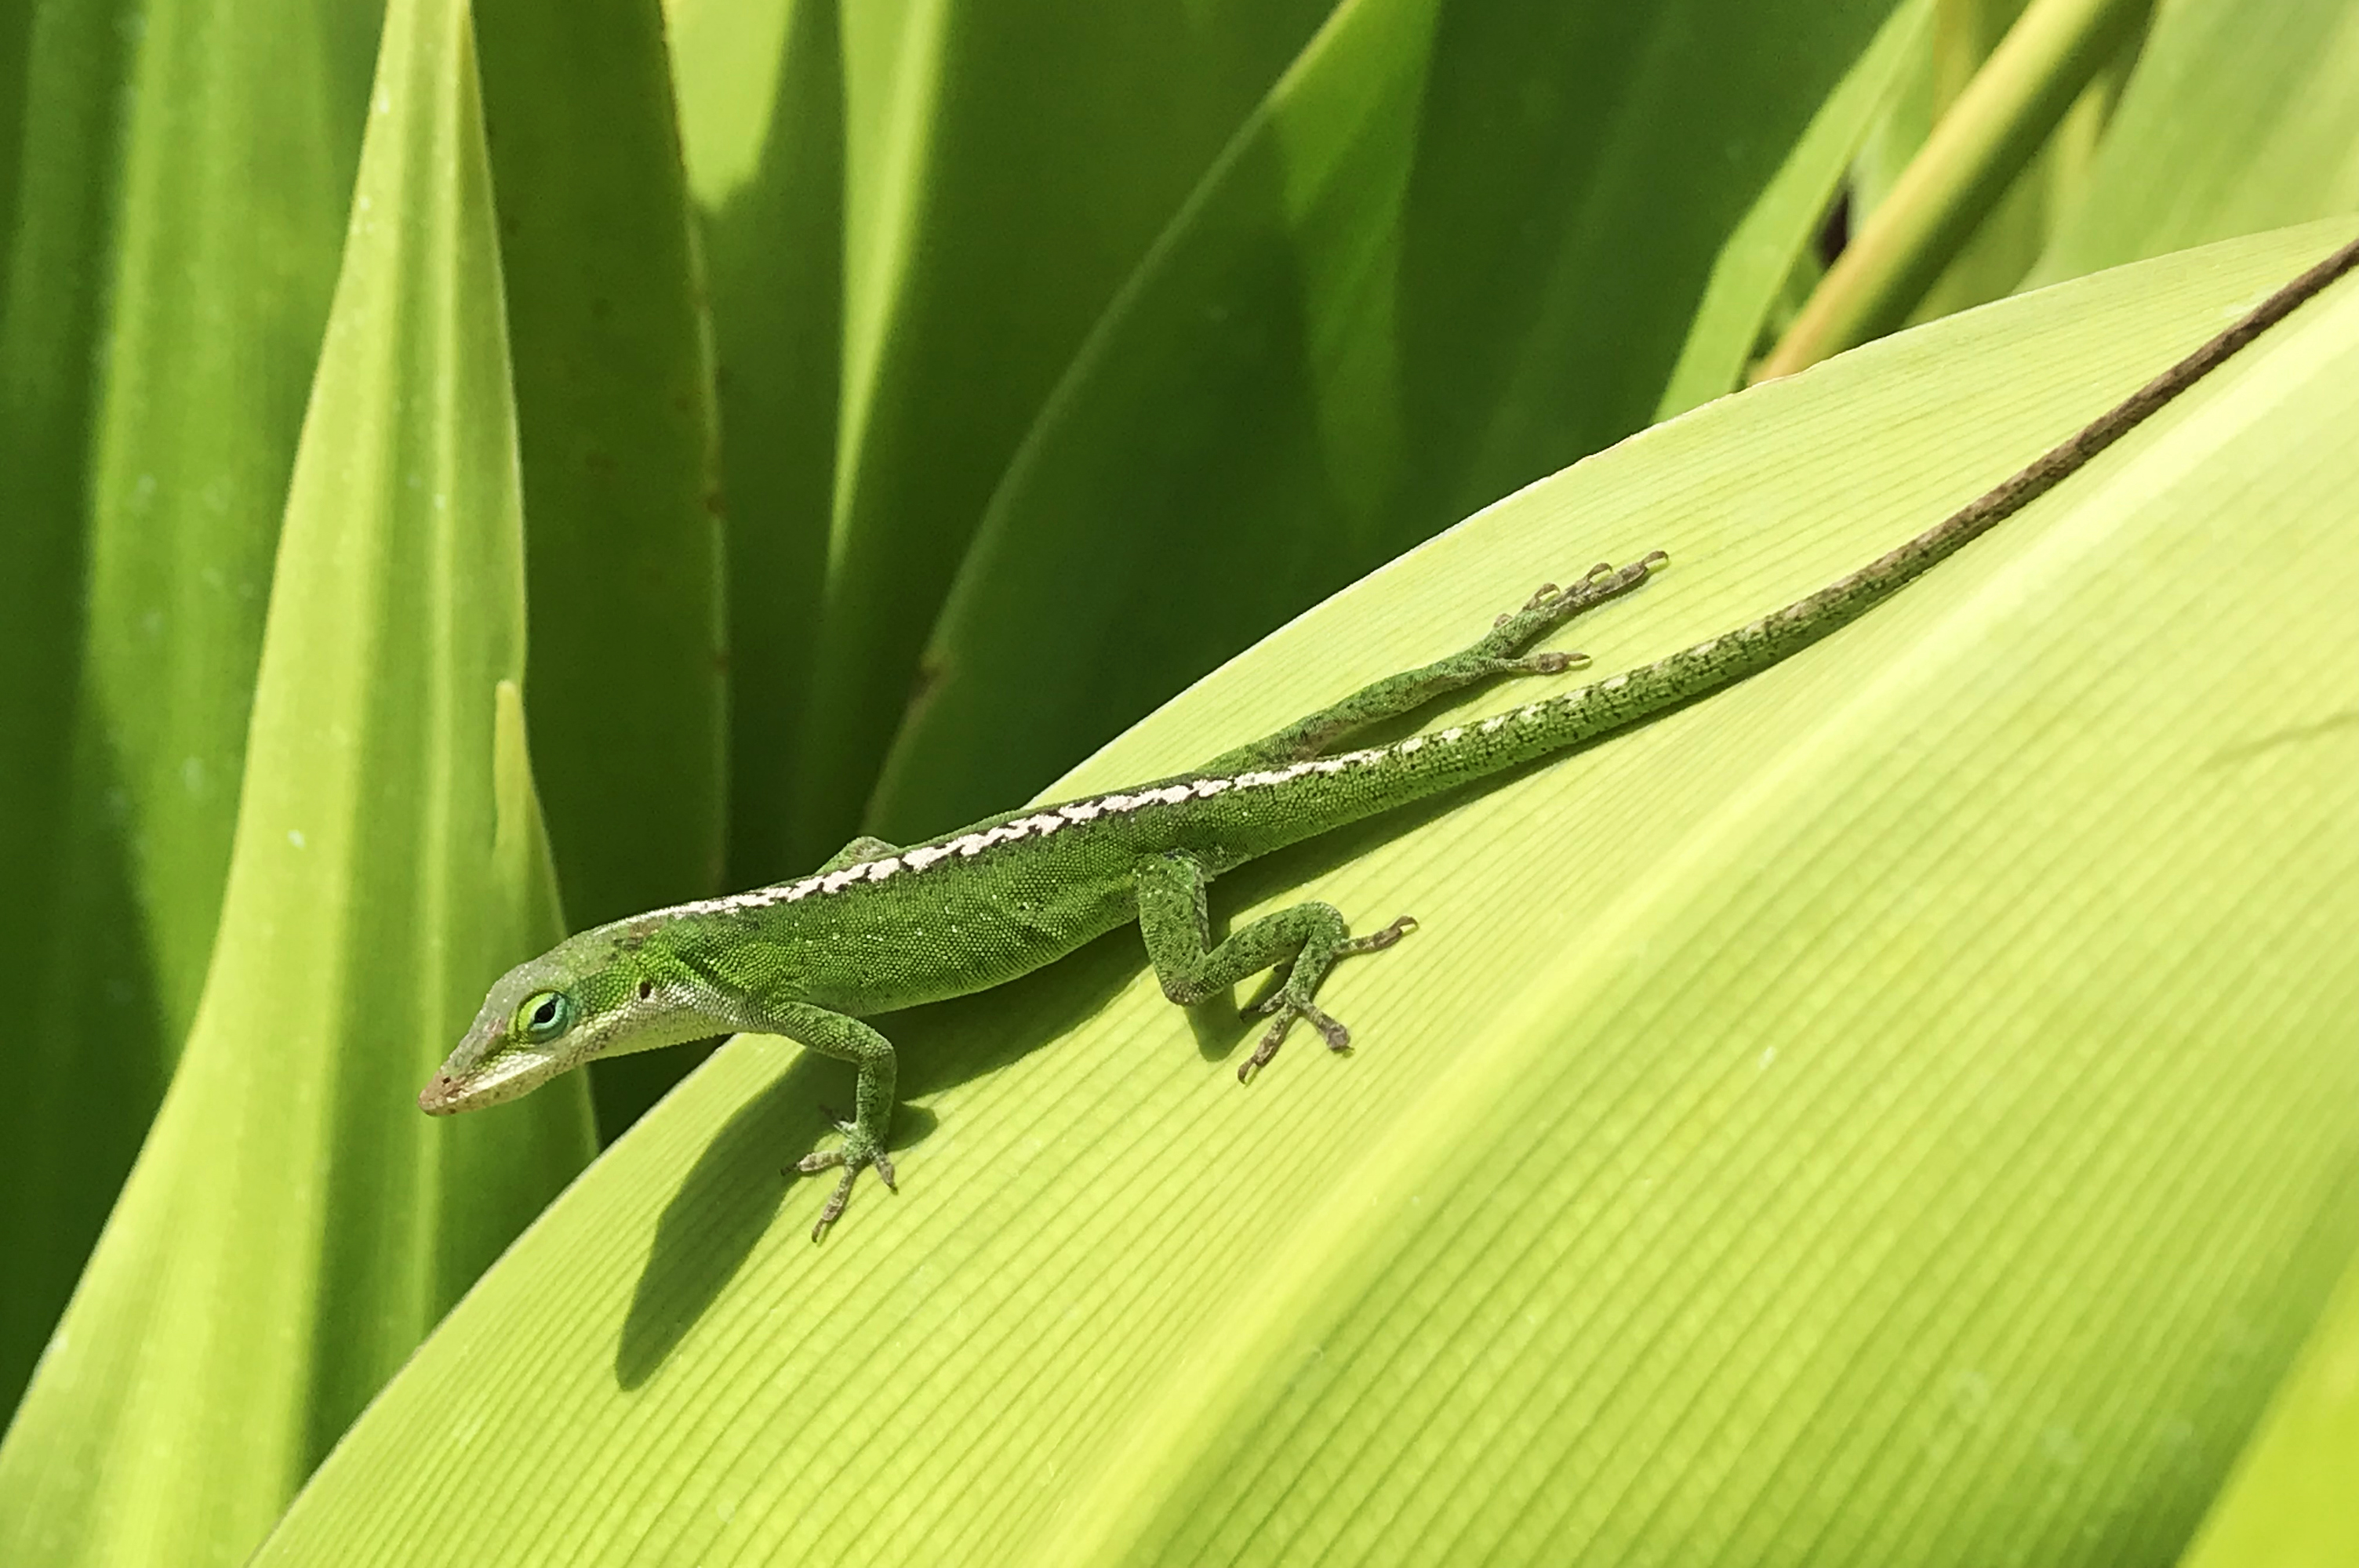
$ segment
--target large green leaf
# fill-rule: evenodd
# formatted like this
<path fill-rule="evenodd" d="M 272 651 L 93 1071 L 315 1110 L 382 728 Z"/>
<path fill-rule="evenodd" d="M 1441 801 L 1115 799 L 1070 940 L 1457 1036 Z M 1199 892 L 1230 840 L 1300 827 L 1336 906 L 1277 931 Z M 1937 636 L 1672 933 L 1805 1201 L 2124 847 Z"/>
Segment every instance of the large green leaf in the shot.
<path fill-rule="evenodd" d="M 1498 786 L 1260 861 L 1217 890 L 1231 920 L 1315 892 L 1367 923 L 1415 912 L 1412 941 L 1338 972 L 1327 998 L 1358 1033 L 1348 1060 L 1297 1044 L 1247 1089 L 1232 1072 L 1247 1025 L 1163 1004 L 1126 932 L 1015 986 L 884 1022 L 905 1055 L 900 1195 L 868 1186 L 822 1248 L 804 1238 L 824 1184 L 780 1183 L 843 1076 L 777 1040 L 739 1039 L 607 1152 L 457 1309 L 321 1468 L 259 1563 L 1359 1561 L 2155 1562 L 2183 1541 L 2359 1235 L 2359 1061 L 2348 1049 L 2359 816 L 2353 808 L 2359 536 L 2343 524 L 2359 467 L 2359 291 L 2349 279 L 2054 494 L 1860 624 L 1745 686 Z M 1067 789 L 1156 773 L 1266 729 L 1355 681 L 1460 644 L 1539 579 L 1665 546 L 1669 572 L 1580 630 L 1605 663 L 1631 663 L 1741 622 L 1886 548 L 2071 431 L 2335 242 L 2346 224 L 2176 257 L 1940 321 L 1672 422 L 1516 495 L 1288 628 L 1089 762 Z"/>
<path fill-rule="evenodd" d="M 388 12 L 348 241 L 286 506 L 221 929 L 185 1054 L 145 1146 L 0 1451 L 0 1561 L 11 1565 L 241 1563 L 321 1454 L 446 1308 L 591 1152 L 582 1085 L 470 1126 L 429 1122 L 412 1097 L 500 968 L 552 940 L 560 922 L 524 741 L 522 546 L 500 277 L 464 5 L 454 0 L 399 0 Z"/>
<path fill-rule="evenodd" d="M 0 1033 L 0 1065 L 12 1087 L 0 1114 L 0 1413 L 14 1402 L 153 1116 L 198 1000 L 227 871 L 274 543 L 345 224 L 377 10 L 375 0 L 166 0 L 92 5 L 16 1 L 0 23 L 0 148 L 16 197 L 0 236 L 0 509 L 9 549 L 0 613 L 0 946 L 16 957 L 20 982 Z"/>
<path fill-rule="evenodd" d="M 720 518 L 712 377 L 659 10 L 652 4 L 593 5 L 557 1 L 486 6 L 480 27 L 485 106 L 513 345 L 532 616 L 529 686 L 551 836 L 571 925 L 579 928 L 712 892 L 722 874 L 725 741 Z M 669 1087 L 687 1065 L 640 1056 L 602 1065 L 596 1078 L 602 1128 L 611 1136 Z"/>
<path fill-rule="evenodd" d="M 1330 21 L 1244 127 L 1093 334 L 999 488 L 933 639 L 926 691 L 896 741 L 870 821 L 894 839 L 950 827 L 1030 791 L 1254 638 L 1478 505 L 1647 423 L 1685 361 L 1740 367 L 1758 328 L 1757 313 L 1712 313 L 1723 345 L 1699 345 L 1691 336 L 1725 252 L 1772 189 L 1795 204 L 1785 243 L 1799 249 L 1849 150 L 1810 131 L 1894 7 L 1890 0 L 1682 0 L 1656 5 L 1452 6 L 1424 0 L 1352 0 Z M 1820 160 L 1815 181 L 1786 172 L 1800 147 Z M 1762 271 L 1761 305 L 1792 257 Z"/>

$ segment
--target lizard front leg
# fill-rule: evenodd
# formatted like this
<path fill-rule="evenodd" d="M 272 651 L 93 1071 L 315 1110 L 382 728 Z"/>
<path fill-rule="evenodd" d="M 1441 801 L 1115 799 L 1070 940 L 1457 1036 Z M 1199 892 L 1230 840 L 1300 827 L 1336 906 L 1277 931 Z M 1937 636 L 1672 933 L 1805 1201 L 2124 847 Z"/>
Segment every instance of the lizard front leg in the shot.
<path fill-rule="evenodd" d="M 843 1139 L 840 1147 L 805 1156 L 793 1169 L 806 1174 L 840 1167 L 843 1173 L 811 1230 L 816 1242 L 842 1213 L 861 1168 L 873 1166 L 888 1190 L 897 1190 L 886 1140 L 896 1101 L 897 1058 L 889 1041 L 858 1019 L 799 1001 L 770 1006 L 758 1024 L 760 1032 L 780 1033 L 824 1055 L 853 1063 L 857 1069 L 854 1111 L 852 1119 L 836 1122 Z"/>
<path fill-rule="evenodd" d="M 1335 1052 L 1349 1048 L 1350 1032 L 1315 1005 L 1315 991 L 1338 957 L 1389 947 L 1416 923 L 1406 915 L 1370 935 L 1353 937 L 1340 911 L 1326 903 L 1306 902 L 1255 921 L 1217 945 L 1211 944 L 1206 895 L 1210 878 L 1199 862 L 1184 852 L 1173 851 L 1143 859 L 1134 870 L 1140 925 L 1147 952 L 1168 1000 L 1190 1006 L 1254 974 L 1285 965 L 1284 979 L 1247 1014 L 1274 1015 L 1272 1024 L 1237 1073 L 1241 1082 L 1273 1058 L 1296 1018 L 1310 1023 Z"/>

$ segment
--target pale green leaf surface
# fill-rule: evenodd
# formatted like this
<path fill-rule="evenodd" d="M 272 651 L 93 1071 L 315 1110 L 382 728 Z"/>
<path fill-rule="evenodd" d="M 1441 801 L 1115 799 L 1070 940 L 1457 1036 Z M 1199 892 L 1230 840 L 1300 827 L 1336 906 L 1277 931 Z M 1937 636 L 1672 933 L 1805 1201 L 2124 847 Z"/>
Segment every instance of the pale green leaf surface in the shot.
<path fill-rule="evenodd" d="M 560 926 L 515 692 L 523 659 L 522 547 L 497 257 L 463 4 L 405 0 L 389 10 L 347 243 L 279 539 L 221 934 L 180 1068 L 0 1452 L 0 1562 L 16 1568 L 71 1564 L 233 1564 L 244 1561 L 321 1454 L 478 1271 L 587 1158 L 592 1145 L 582 1084 L 473 1125 L 429 1122 L 413 1098 L 501 968 L 549 943 Z"/>
<path fill-rule="evenodd" d="M 1359 1042 L 1347 1060 L 1297 1042 L 1248 1089 L 1233 1074 L 1245 1024 L 1164 1004 L 1126 931 L 1015 986 L 884 1022 L 904 1056 L 899 1195 L 867 1185 L 823 1247 L 805 1237 L 824 1183 L 781 1183 L 844 1078 L 777 1039 L 739 1039 L 610 1150 L 462 1304 L 321 1469 L 258 1560 L 262 1564 L 1268 1562 L 2150 1563 L 2178 1549 L 2359 1235 L 2359 1064 L 2349 1053 L 2359 661 L 2349 657 L 2359 542 L 2343 522 L 2359 468 L 2359 291 L 2347 282 L 2056 494 L 1859 625 L 1742 687 L 1491 790 L 1257 862 L 1215 892 L 1229 921 L 1315 891 L 1368 925 L 1407 910 L 1424 923 L 1402 947 L 1340 969 L 1326 994 Z M 1290 626 L 1092 761 L 1064 790 L 1153 774 L 1266 729 L 1360 680 L 1461 644 L 1540 579 L 1666 546 L 1669 571 L 1580 631 L 1610 667 L 1737 624 L 1881 551 L 2045 449 L 2343 238 L 2310 230 L 2153 265 L 1934 324 L 1672 422 L 1510 498 Z"/>
<path fill-rule="evenodd" d="M 2359 1560 L 2359 1508 L 2353 1505 L 2354 1480 L 2359 1480 L 2359 1258 L 2354 1260 L 2277 1396 L 2267 1418 L 2183 1561 L 2183 1568 L 2338 1568 Z"/>
<path fill-rule="evenodd" d="M 660 13 L 650 4 L 594 6 L 549 0 L 486 7 L 480 22 L 482 71 L 515 370 L 532 630 L 528 676 L 536 746 L 569 925 L 577 929 L 714 892 L 722 874 L 725 732 L 722 560 L 712 380 Z M 614 1135 L 693 1064 L 686 1054 L 620 1058 L 592 1074 L 603 1133 Z"/>
<path fill-rule="evenodd" d="M 154 0 L 130 6 L 18 3 L 0 28 L 35 40 L 11 119 L 24 167 L 3 241 L 13 287 L 0 308 L 0 524 L 9 544 L 0 616 L 6 691 L 0 698 L 0 937 L 21 979 L 0 1039 L 9 1093 L 0 1106 L 0 1413 L 13 1404 L 145 1133 L 194 1011 L 221 905 L 278 520 L 343 233 L 377 11 L 371 0 Z"/>
<path fill-rule="evenodd" d="M 1037 788 L 1174 692 L 1301 610 L 1485 502 L 1637 428 L 1651 417 L 1683 356 L 1742 360 L 1758 320 L 1723 320 L 1734 349 L 1704 352 L 1690 333 L 1723 254 L 1894 7 L 1890 0 L 1682 0 L 1658 5 L 1436 6 L 1431 0 L 1352 0 L 1329 22 L 1246 124 L 1091 336 L 997 492 L 930 644 L 928 686 L 896 741 L 868 826 L 896 842 L 957 825 Z"/>
<path fill-rule="evenodd" d="M 2350 0 L 2174 0 L 2159 8 L 2152 34 L 2090 170 L 2083 200 L 2067 215 L 2030 280 L 2033 286 L 2175 250 L 2359 209 L 2359 5 Z"/>

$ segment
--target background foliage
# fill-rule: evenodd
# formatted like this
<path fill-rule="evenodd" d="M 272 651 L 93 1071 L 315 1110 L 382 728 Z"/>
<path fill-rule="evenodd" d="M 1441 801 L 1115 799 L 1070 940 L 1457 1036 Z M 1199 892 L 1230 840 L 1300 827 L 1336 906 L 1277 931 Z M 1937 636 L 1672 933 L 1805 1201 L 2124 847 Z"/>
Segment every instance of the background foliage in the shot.
<path fill-rule="evenodd" d="M 919 838 L 1042 788 L 1234 654 L 1470 512 L 1741 384 L 1851 233 L 1864 232 L 2018 10 L 2002 0 L 1721 0 L 1506 7 L 1414 0 L 1055 7 L 932 0 L 33 0 L 0 20 L 0 928 L 19 979 L 0 1037 L 0 1560 L 241 1563 L 432 1325 L 597 1147 L 582 1084 L 445 1125 L 409 1100 L 494 975 L 567 926 L 801 871 L 858 830 Z M 1241 907 L 1315 881 L 1364 916 L 1415 901 L 1419 944 L 1343 983 L 1369 1051 L 1216 1099 L 1234 1030 L 1169 1012 L 1112 944 L 1004 994 L 908 1018 L 911 1192 L 864 1200 L 821 1253 L 776 1169 L 820 1133 L 818 1076 L 780 1042 L 742 1041 L 590 1171 L 390 1386 L 269 1546 L 269 1562 L 439 1562 L 503 1533 L 500 1561 L 791 1560 L 856 1535 L 903 1557 L 1299 1559 L 1422 1543 L 1500 1561 L 1625 1553 L 2156 1560 L 2185 1541 L 2289 1365 L 2297 1369 L 2197 1551 L 2223 1564 L 2299 1551 L 2320 1454 L 2348 1454 L 2349 1305 L 2318 1315 L 2354 1240 L 2348 684 L 2354 328 L 2347 299 L 2167 420 L 2107 475 L 1814 662 L 1453 812 L 1238 879 Z M 1169 767 L 1460 640 L 1543 578 L 1663 544 L 1675 575 L 1582 637 L 1606 664 L 1649 656 L 1830 577 L 2032 455 L 2350 229 L 2345 220 L 1956 318 L 1669 426 L 1488 513 L 1222 674 L 1072 776 L 1077 788 Z M 2016 93 L 2053 107 L 1917 235 L 1906 314 L 1925 320 L 2023 288 L 2359 209 L 2359 12 L 2343 0 L 2081 5 L 2086 70 Z M 682 1052 L 601 1065 L 594 1125 L 611 1144 L 690 1064 Z"/>

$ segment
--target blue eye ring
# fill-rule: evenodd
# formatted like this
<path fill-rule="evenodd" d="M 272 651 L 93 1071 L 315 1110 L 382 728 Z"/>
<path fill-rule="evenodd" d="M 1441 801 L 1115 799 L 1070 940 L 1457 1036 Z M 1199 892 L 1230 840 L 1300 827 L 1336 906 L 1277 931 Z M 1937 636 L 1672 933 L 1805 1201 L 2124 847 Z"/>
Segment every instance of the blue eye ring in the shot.
<path fill-rule="evenodd" d="M 516 1036 L 531 1044 L 542 1044 L 564 1034 L 571 1021 L 572 1004 L 567 993 L 557 990 L 545 990 L 529 995 L 516 1011 L 512 1032 Z"/>

